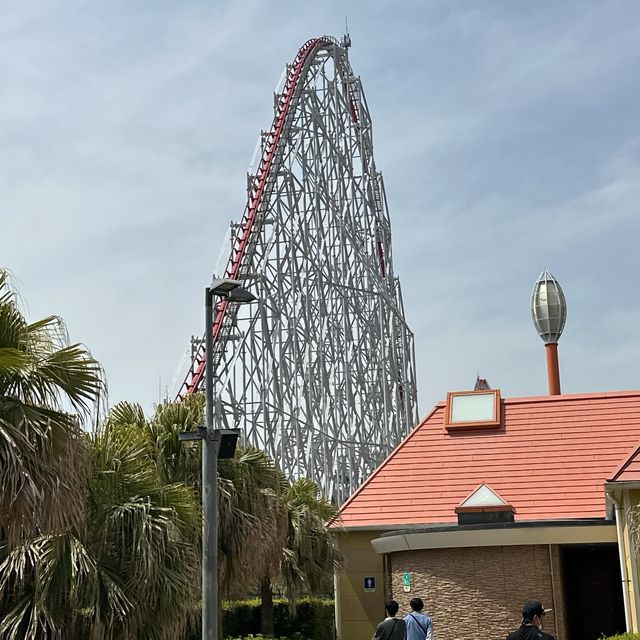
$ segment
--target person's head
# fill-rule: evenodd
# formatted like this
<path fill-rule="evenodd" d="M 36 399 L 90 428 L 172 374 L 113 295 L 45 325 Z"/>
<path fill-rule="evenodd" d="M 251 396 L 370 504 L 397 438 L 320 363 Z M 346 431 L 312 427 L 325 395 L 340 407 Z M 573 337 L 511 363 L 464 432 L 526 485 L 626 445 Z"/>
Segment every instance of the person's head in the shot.
<path fill-rule="evenodd" d="M 396 600 L 390 600 L 386 602 L 385 603 L 385 608 L 388 614 L 392 617 L 396 615 L 399 609 L 399 606 Z"/>
<path fill-rule="evenodd" d="M 551 611 L 551 609 L 545 609 L 540 601 L 534 600 L 530 600 L 523 605 L 522 612 L 523 619 L 521 624 L 531 624 L 541 629 L 543 628 L 544 618 L 547 612 Z"/>
<path fill-rule="evenodd" d="M 410 606 L 412 610 L 418 612 L 422 610 L 424 606 L 424 605 L 423 601 L 419 598 L 415 597 L 417 598 L 412 598 L 410 602 Z"/>

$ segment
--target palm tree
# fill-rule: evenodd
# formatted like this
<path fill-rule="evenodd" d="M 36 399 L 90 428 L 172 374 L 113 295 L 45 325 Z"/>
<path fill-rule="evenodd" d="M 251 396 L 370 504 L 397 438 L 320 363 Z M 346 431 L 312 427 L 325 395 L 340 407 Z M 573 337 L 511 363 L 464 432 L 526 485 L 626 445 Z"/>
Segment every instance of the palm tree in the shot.
<path fill-rule="evenodd" d="M 278 578 L 282 583 L 290 606 L 294 611 L 296 601 L 302 592 L 309 591 L 317 593 L 330 591 L 334 572 L 340 570 L 343 560 L 335 544 L 334 536 L 325 525 L 337 515 L 337 508 L 322 496 L 319 486 L 309 478 L 301 478 L 289 485 L 282 498 L 286 509 L 286 542 L 280 557 Z M 264 574 L 261 583 L 261 600 L 262 634 L 273 635 L 273 607 L 272 574 Z"/>
<path fill-rule="evenodd" d="M 106 389 L 100 365 L 82 345 L 70 345 L 63 322 L 52 316 L 31 324 L 27 323 L 8 284 L 7 273 L 0 270 L 0 487 L 0 639 L 35 640 L 98 638 L 109 640 L 167 640 L 183 636 L 196 619 L 199 597 L 201 509 L 199 504 L 200 446 L 178 444 L 178 433 L 202 424 L 203 400 L 199 394 L 181 402 L 159 406 L 150 421 L 138 405 L 123 403 L 113 408 L 103 426 L 90 436 L 80 428 L 96 408 Z M 288 528 L 281 498 L 287 484 L 266 454 L 251 448 L 239 448 L 233 460 L 221 462 L 219 479 L 221 580 L 223 591 L 276 570 Z"/>
<path fill-rule="evenodd" d="M 54 315 L 29 324 L 18 305 L 6 271 L 0 269 L 0 487 L 0 540 L 12 547 L 38 531 L 63 532 L 71 528 L 82 529 L 85 523 L 84 506 L 89 459 L 81 426 L 82 420 L 88 420 L 104 394 L 105 384 L 101 366 L 81 344 L 70 344 L 64 322 Z"/>
<path fill-rule="evenodd" d="M 220 596 L 247 590 L 247 585 L 257 583 L 265 573 L 277 571 L 285 542 L 286 530 L 286 514 L 282 497 L 289 485 L 272 460 L 263 452 L 255 448 L 238 446 L 234 458 L 220 461 L 218 481 L 219 502 L 218 515 L 219 539 Z M 200 496 L 201 448 L 197 442 L 179 442 L 179 432 L 193 430 L 204 423 L 204 394 L 194 394 L 183 399 L 159 405 L 151 419 L 147 421 L 140 406 L 122 403 L 112 411 L 111 416 L 137 426 L 145 435 L 154 452 L 158 468 L 166 481 L 183 482 L 195 488 Z"/>
<path fill-rule="evenodd" d="M 343 559 L 335 543 L 334 533 L 327 528 L 326 524 L 337 516 L 338 510 L 334 504 L 323 497 L 319 486 L 313 481 L 307 478 L 302 478 L 292 483 L 287 496 L 288 518 L 288 538 L 282 566 L 282 576 L 287 596 L 290 602 L 295 603 L 296 599 L 304 589 L 316 593 L 330 590 L 334 572 L 340 570 Z"/>
<path fill-rule="evenodd" d="M 159 467 L 167 481 L 174 482 L 184 482 L 192 486 L 199 485 L 201 473 L 201 455 L 199 443 L 180 442 L 177 435 L 181 432 L 195 430 L 204 423 L 204 406 L 205 402 L 203 393 L 196 393 L 173 402 L 169 402 L 158 405 L 152 418 L 147 424 L 148 432 L 153 441 Z"/>
<path fill-rule="evenodd" d="M 233 459 L 220 460 L 218 467 L 219 518 L 219 559 L 221 592 L 228 594 L 233 589 L 258 580 L 266 569 L 277 566 L 284 542 L 283 525 L 286 521 L 280 498 L 288 484 L 271 459 L 263 451 L 239 445 Z M 166 479 L 199 487 L 201 470 L 201 448 L 198 443 L 180 442 L 177 437 L 180 432 L 193 430 L 204 423 L 204 395 L 199 393 L 176 401 L 159 405 L 152 418 L 142 427 L 152 442 L 158 463 Z M 141 425 L 139 406 L 122 407 Z"/>
<path fill-rule="evenodd" d="M 164 483 L 155 461 L 155 452 L 147 433 L 136 424 L 123 419 L 136 415 L 118 405 L 101 430 L 91 438 L 92 470 L 88 485 L 86 531 L 43 534 L 28 540 L 11 551 L 0 567 L 0 594 L 4 594 L 4 602 L 0 601 L 0 638 L 46 640 L 51 638 L 84 639 L 170 640 L 184 636 L 188 628 L 194 625 L 199 603 L 199 558 L 200 509 L 195 490 L 183 483 Z"/>
<path fill-rule="evenodd" d="M 287 485 L 286 479 L 273 462 L 264 452 L 252 447 L 238 447 L 235 458 L 219 462 L 219 550 L 222 592 L 229 594 L 232 589 L 246 589 L 247 585 L 257 583 L 265 573 L 276 571 L 285 541 L 285 530 L 286 516 L 281 497 Z"/>
<path fill-rule="evenodd" d="M 157 464 L 155 444 L 141 423 L 120 422 L 123 407 L 119 404 L 110 415 L 105 428 L 94 438 L 93 449 L 95 468 L 90 488 L 91 504 L 91 543 L 101 567 L 108 568 L 126 585 L 125 595 L 132 606 L 109 617 L 111 625 L 117 632 L 119 625 L 132 638 L 167 639 L 183 637 L 186 629 L 195 622 L 199 600 L 201 510 L 196 490 L 182 482 L 166 482 L 162 468 Z M 118 616 L 122 617 L 122 623 L 118 624 Z"/>
<path fill-rule="evenodd" d="M 62 592 L 53 587 L 64 582 L 63 576 L 53 575 L 53 568 L 61 565 L 53 560 L 66 553 L 74 555 L 74 570 L 80 572 L 91 571 L 81 551 L 66 535 L 69 530 L 80 532 L 86 529 L 86 494 L 91 459 L 81 424 L 95 414 L 106 389 L 101 366 L 82 345 L 70 343 L 63 320 L 53 315 L 29 324 L 20 308 L 7 271 L 0 269 L 0 485 L 3 489 L 0 496 L 0 634 L 4 637 L 25 637 L 44 622 L 35 601 L 60 602 Z M 48 558 L 47 567 L 42 574 L 44 589 L 35 589 L 34 568 L 44 558 Z M 64 618 L 61 611 L 52 622 L 54 627 Z M 73 600 L 76 594 L 63 592 Z"/>
<path fill-rule="evenodd" d="M 106 632 L 115 614 L 124 617 L 132 609 L 132 603 L 127 599 L 124 586 L 117 576 L 101 569 L 90 549 L 73 532 L 41 534 L 26 540 L 9 552 L 0 566 L 0 638 L 8 640 L 45 640 L 63 638 L 72 639 L 110 637 Z"/>

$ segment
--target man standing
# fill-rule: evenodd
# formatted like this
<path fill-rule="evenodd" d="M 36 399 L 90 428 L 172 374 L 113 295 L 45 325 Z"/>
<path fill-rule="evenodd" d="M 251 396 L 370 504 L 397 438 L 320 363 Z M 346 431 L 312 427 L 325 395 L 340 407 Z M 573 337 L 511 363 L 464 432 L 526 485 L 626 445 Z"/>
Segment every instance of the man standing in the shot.
<path fill-rule="evenodd" d="M 419 598 L 412 598 L 410 602 L 411 612 L 404 618 L 407 626 L 407 640 L 434 640 L 432 618 L 422 612 L 424 605 L 423 601 Z"/>
<path fill-rule="evenodd" d="M 396 617 L 399 607 L 398 603 L 394 600 L 390 600 L 385 603 L 385 608 L 388 615 L 385 620 L 380 623 L 377 628 L 372 640 L 406 640 L 407 636 L 406 624 L 404 620 Z"/>
<path fill-rule="evenodd" d="M 545 609 L 539 600 L 530 600 L 524 604 L 522 611 L 522 620 L 520 628 L 507 636 L 507 640 L 556 640 L 553 636 L 542 631 L 545 615 L 552 609 Z"/>

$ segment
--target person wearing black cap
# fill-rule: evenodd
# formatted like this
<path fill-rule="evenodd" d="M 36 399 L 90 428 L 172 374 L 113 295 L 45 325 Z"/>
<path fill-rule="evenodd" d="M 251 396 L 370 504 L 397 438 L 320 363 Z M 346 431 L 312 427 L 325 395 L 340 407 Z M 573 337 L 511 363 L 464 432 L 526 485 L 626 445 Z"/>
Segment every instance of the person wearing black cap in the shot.
<path fill-rule="evenodd" d="M 511 633 L 507 636 L 507 640 L 555 640 L 554 636 L 543 632 L 544 619 L 547 612 L 551 611 L 551 609 L 545 609 L 540 601 L 534 600 L 530 600 L 525 603 L 522 609 L 522 622 L 518 630 Z"/>

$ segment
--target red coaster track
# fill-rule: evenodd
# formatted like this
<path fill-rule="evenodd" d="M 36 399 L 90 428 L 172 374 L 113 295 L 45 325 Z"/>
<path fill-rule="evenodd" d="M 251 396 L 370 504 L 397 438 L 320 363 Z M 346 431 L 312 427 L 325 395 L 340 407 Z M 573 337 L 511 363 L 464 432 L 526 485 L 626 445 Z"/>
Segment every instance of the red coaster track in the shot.
<path fill-rule="evenodd" d="M 241 225 L 241 231 L 233 251 L 225 275 L 226 279 L 241 279 L 242 269 L 250 258 L 250 247 L 256 220 L 262 201 L 266 194 L 270 174 L 289 118 L 300 81 L 304 76 L 308 64 L 318 50 L 334 43 L 333 39 L 327 36 L 308 40 L 299 50 L 293 64 L 289 68 L 286 83 L 278 104 L 272 127 L 268 134 L 268 138 L 254 182 Z M 205 366 L 204 347 L 200 347 L 179 395 L 188 395 L 198 390 L 203 381 Z M 229 302 L 221 299 L 216 306 L 213 327 L 213 339 L 216 350 L 223 346 L 225 320 L 229 315 Z M 355 105 L 351 110 L 356 120 Z"/>
<path fill-rule="evenodd" d="M 339 41 L 327 36 L 311 39 L 300 48 L 275 96 L 274 117 L 270 131 L 262 133 L 259 161 L 248 179 L 248 196 L 240 224 L 231 223 L 232 244 L 223 275 L 251 289 L 260 301 L 240 311 L 239 303 L 218 298 L 207 337 L 211 337 L 211 374 L 221 428 L 239 428 L 245 442 L 266 452 L 289 478 L 307 476 L 318 482 L 325 494 L 341 504 L 417 422 L 417 396 L 412 333 L 404 317 L 400 283 L 393 270 L 391 228 L 382 175 L 374 162 L 371 118 L 361 82 L 349 63 L 349 35 Z M 201 390 L 206 374 L 204 339 L 193 352 L 179 398 Z"/>

